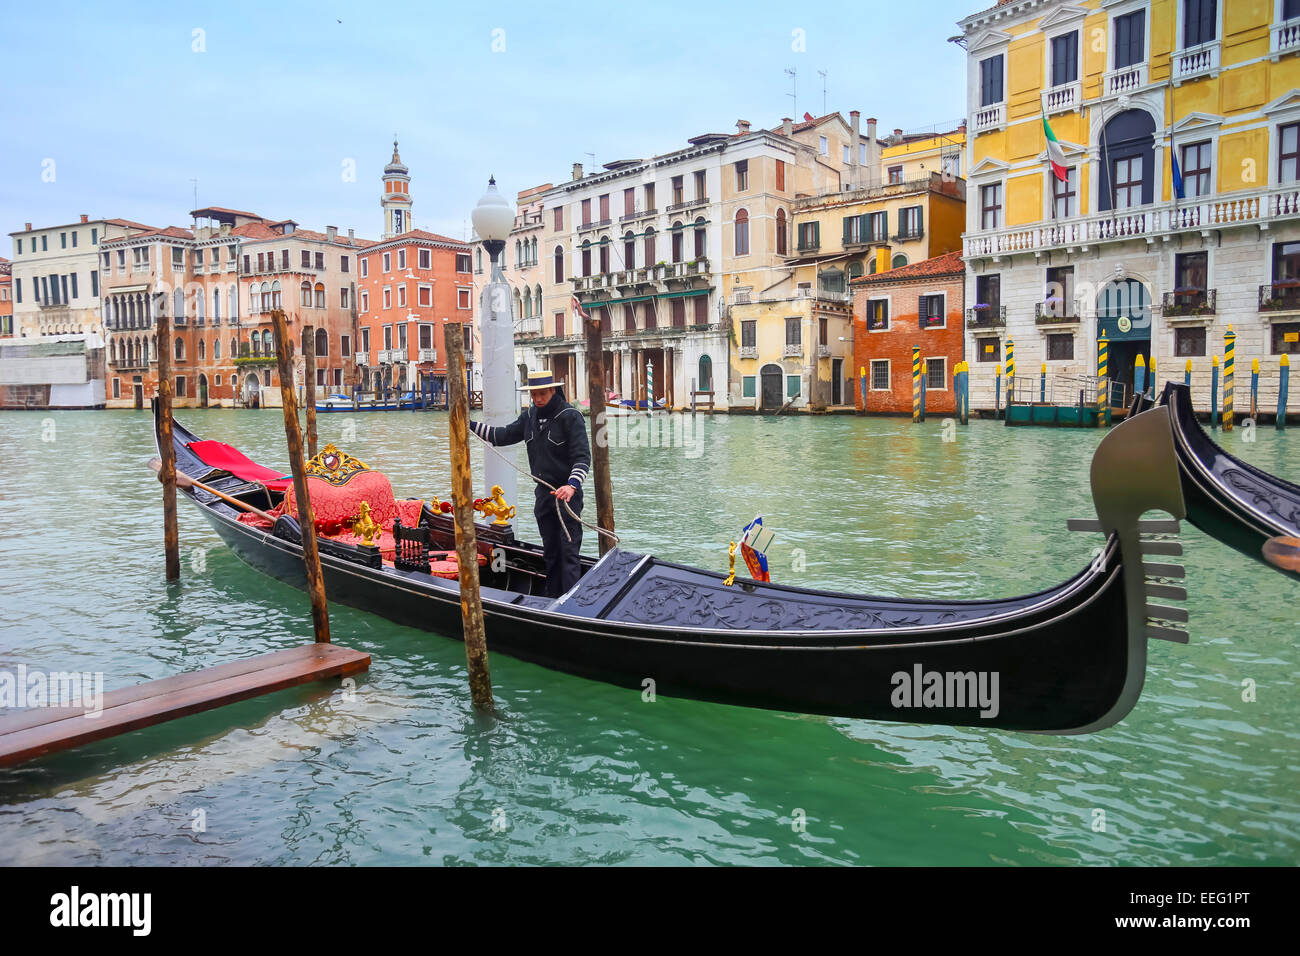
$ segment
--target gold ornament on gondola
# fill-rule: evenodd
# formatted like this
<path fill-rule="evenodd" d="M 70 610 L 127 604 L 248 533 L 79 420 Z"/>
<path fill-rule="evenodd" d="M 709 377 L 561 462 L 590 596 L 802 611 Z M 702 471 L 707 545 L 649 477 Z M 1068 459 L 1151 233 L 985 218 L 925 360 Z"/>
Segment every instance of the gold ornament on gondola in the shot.
<path fill-rule="evenodd" d="M 370 470 L 367 464 L 338 450 L 334 444 L 330 443 L 315 456 L 307 461 L 304 466 L 305 475 L 323 480 L 333 485 L 343 485 L 357 474 Z"/>
<path fill-rule="evenodd" d="M 373 546 L 375 538 L 382 534 L 382 528 L 371 516 L 371 510 L 367 501 L 361 501 L 358 517 L 352 522 L 352 533 L 362 538 L 362 543 L 367 546 Z"/>
<path fill-rule="evenodd" d="M 477 508 L 485 517 L 496 516 L 492 526 L 504 526 L 508 525 L 508 520 L 516 516 L 516 508 L 508 504 L 504 498 L 502 486 L 494 485 L 491 490 L 491 497 L 483 500 L 481 505 Z"/>

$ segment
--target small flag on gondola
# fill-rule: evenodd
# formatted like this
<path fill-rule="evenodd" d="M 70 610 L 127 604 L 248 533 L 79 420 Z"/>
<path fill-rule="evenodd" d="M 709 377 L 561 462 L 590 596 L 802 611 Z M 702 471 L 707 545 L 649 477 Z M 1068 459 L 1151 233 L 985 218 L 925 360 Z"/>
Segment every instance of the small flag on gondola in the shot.
<path fill-rule="evenodd" d="M 753 580 L 764 582 L 770 581 L 766 551 L 774 537 L 773 533 L 764 527 L 762 517 L 758 516 L 742 531 L 740 551 Z"/>

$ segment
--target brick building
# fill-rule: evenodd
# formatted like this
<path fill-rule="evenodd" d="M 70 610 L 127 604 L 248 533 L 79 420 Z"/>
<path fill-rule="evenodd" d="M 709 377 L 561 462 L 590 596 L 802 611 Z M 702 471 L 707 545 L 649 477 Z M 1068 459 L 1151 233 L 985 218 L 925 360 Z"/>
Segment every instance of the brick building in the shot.
<path fill-rule="evenodd" d="M 965 269 L 960 252 L 956 251 L 888 271 L 863 276 L 852 281 L 854 374 L 866 374 L 866 413 L 911 414 L 913 398 L 912 379 L 912 348 L 919 345 L 923 373 L 926 377 L 926 412 L 952 415 L 956 409 L 952 386 L 953 366 L 963 359 L 963 324 Z M 861 377 L 854 379 L 854 405 L 860 411 L 864 410 Z"/>

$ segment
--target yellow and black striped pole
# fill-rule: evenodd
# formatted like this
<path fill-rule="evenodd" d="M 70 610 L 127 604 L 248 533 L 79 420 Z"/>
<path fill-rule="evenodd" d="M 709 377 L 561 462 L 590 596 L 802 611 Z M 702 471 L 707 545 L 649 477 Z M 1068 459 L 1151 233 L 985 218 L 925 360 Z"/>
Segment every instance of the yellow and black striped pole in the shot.
<path fill-rule="evenodd" d="M 914 423 L 920 423 L 920 410 L 921 400 L 920 393 L 921 383 L 919 346 L 913 345 L 912 350 L 912 374 L 913 396 L 913 411 L 912 418 Z"/>
<path fill-rule="evenodd" d="M 1006 345 L 1007 401 L 1008 406 L 1013 402 L 1014 398 L 1015 372 L 1014 343 L 1012 339 L 1008 338 Z"/>
<path fill-rule="evenodd" d="M 1104 329 L 1098 341 L 1098 364 L 1097 391 L 1098 410 L 1097 422 L 1099 428 L 1109 424 L 1108 349 L 1108 341 Z"/>
<path fill-rule="evenodd" d="M 1148 369 L 1149 373 L 1149 379 L 1151 394 L 1150 396 L 1154 401 L 1156 393 L 1156 358 L 1153 350 L 1150 356 Z"/>
<path fill-rule="evenodd" d="M 1225 338 L 1225 356 L 1223 370 L 1224 396 L 1224 417 L 1223 426 L 1225 431 L 1232 430 L 1234 425 L 1234 356 L 1236 335 L 1229 323 Z"/>

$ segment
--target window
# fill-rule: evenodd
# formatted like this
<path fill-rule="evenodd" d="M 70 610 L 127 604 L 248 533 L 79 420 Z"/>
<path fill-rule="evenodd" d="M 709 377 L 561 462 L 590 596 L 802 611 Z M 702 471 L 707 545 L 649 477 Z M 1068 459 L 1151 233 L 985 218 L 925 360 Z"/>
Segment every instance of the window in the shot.
<path fill-rule="evenodd" d="M 433 347 L 433 326 L 428 324 L 420 324 L 418 331 L 418 347 L 422 350 L 431 350 Z"/>
<path fill-rule="evenodd" d="M 581 200 L 581 226 L 589 226 L 591 222 L 591 201 L 589 198 Z"/>
<path fill-rule="evenodd" d="M 187 385 L 185 376 L 176 376 L 175 391 L 176 397 L 181 398 L 187 397 L 186 392 L 186 387 Z"/>
<path fill-rule="evenodd" d="M 1072 334 L 1059 333 L 1047 335 L 1047 361 L 1072 361 L 1074 357 L 1074 338 Z"/>
<path fill-rule="evenodd" d="M 883 331 L 889 328 L 889 299 L 871 299 L 866 302 L 865 314 L 866 320 L 866 327 L 868 331 Z"/>
<path fill-rule="evenodd" d="M 1003 55 L 999 54 L 980 61 L 980 106 L 987 107 L 1000 103 L 1004 100 L 1003 83 Z"/>
<path fill-rule="evenodd" d="M 76 231 L 73 231 L 71 235 L 72 235 L 72 242 L 71 244 L 73 248 L 76 248 L 78 244 L 78 235 Z"/>
<path fill-rule="evenodd" d="M 289 249 L 284 249 L 281 256 L 282 268 L 284 271 L 289 269 Z M 201 262 L 201 256 L 199 261 Z"/>
<path fill-rule="evenodd" d="M 734 255 L 739 256 L 749 254 L 749 229 L 748 214 L 746 210 L 742 209 L 737 211 L 735 218 L 735 248 Z"/>
<path fill-rule="evenodd" d="M 558 206 L 553 209 L 553 227 L 555 231 L 563 231 L 563 206 Z"/>
<path fill-rule="evenodd" d="M 75 273 L 70 274 L 71 288 L 71 297 L 70 301 L 79 297 L 77 281 L 77 274 Z"/>
<path fill-rule="evenodd" d="M 1140 10 L 1114 19 L 1115 37 L 1114 43 L 1115 51 L 1114 68 L 1119 69 L 1140 64 L 1145 60 L 1145 10 Z"/>
<path fill-rule="evenodd" d="M 887 176 L 889 184 L 901 184 L 903 181 L 903 166 L 898 165 L 888 167 Z"/>
<path fill-rule="evenodd" d="M 899 238 L 906 239 L 916 239 L 921 237 L 923 233 L 923 206 L 905 207 L 900 211 L 899 226 Z"/>
<path fill-rule="evenodd" d="M 392 343 L 392 325 L 385 325 L 383 328 L 383 334 L 384 350 L 391 350 L 393 346 Z"/>
<path fill-rule="evenodd" d="M 820 244 L 819 235 L 819 222 L 810 222 L 798 224 L 798 251 L 809 251 L 818 249 Z"/>
<path fill-rule="evenodd" d="M 325 267 L 324 254 L 323 252 L 315 252 L 315 267 L 317 270 L 324 271 Z"/>
<path fill-rule="evenodd" d="M 681 297 L 671 300 L 671 325 L 676 328 L 681 328 L 685 327 L 685 300 Z"/>
<path fill-rule="evenodd" d="M 801 393 L 801 375 L 786 375 L 786 395 L 787 399 L 792 399 L 800 397 Z"/>
<path fill-rule="evenodd" d="M 1216 18 L 1218 0 L 1185 0 L 1184 11 L 1184 48 L 1190 48 L 1215 40 L 1217 35 Z"/>
<path fill-rule="evenodd" d="M 785 344 L 789 346 L 802 345 L 801 332 L 801 319 L 796 317 L 785 318 Z"/>
<path fill-rule="evenodd" d="M 1045 316 L 1058 319 L 1075 318 L 1074 266 L 1048 267 L 1046 274 L 1046 293 L 1043 311 Z"/>
<path fill-rule="evenodd" d="M 671 245 L 671 261 L 677 263 L 682 261 L 683 243 L 682 223 L 679 221 L 675 221 L 672 226 Z"/>
<path fill-rule="evenodd" d="M 368 258 L 360 258 L 360 273 L 362 278 L 368 277 Z"/>
<path fill-rule="evenodd" d="M 656 237 L 654 228 L 647 228 L 644 239 L 645 265 L 648 268 L 656 263 Z"/>
<path fill-rule="evenodd" d="M 92 244 L 98 244 L 98 232 L 97 228 L 92 228 L 91 233 L 91 238 Z"/>
<path fill-rule="evenodd" d="M 1207 331 L 1205 327 L 1174 328 L 1174 344 L 1176 357 L 1198 357 L 1206 355 L 1206 341 Z"/>
<path fill-rule="evenodd" d="M 370 334 L 371 330 L 367 327 L 361 329 L 361 350 L 368 358 L 370 350 Z"/>
<path fill-rule="evenodd" d="M 471 307 L 471 293 L 469 289 L 462 288 L 458 288 L 457 308 L 463 310 L 469 310 Z"/>
<path fill-rule="evenodd" d="M 981 228 L 986 230 L 1000 228 L 1002 207 L 1001 196 L 1002 188 L 1000 183 L 996 183 L 980 187 L 981 209 Z"/>
<path fill-rule="evenodd" d="M 565 334 L 565 312 L 554 312 L 555 330 L 555 335 L 562 338 Z"/>
<path fill-rule="evenodd" d="M 624 190 L 624 218 L 630 217 L 635 214 L 635 187 L 629 187 Z"/>
<path fill-rule="evenodd" d="M 1300 180 L 1300 123 L 1283 125 L 1278 129 L 1279 143 L 1279 160 L 1278 177 L 1279 183 L 1284 184 L 1294 183 Z"/>
<path fill-rule="evenodd" d="M 391 288 L 385 287 L 382 291 L 382 295 L 383 309 L 387 310 L 392 308 L 392 299 Z"/>
<path fill-rule="evenodd" d="M 1208 196 L 1211 192 L 1211 143 L 1207 141 L 1183 146 L 1181 169 L 1186 197 Z"/>
<path fill-rule="evenodd" d="M 1000 339 L 990 338 L 976 338 L 977 362 L 999 362 L 1001 359 L 1000 344 Z"/>
<path fill-rule="evenodd" d="M 787 220 L 783 209 L 778 209 L 776 215 L 776 254 L 782 256 L 787 255 L 788 240 L 787 237 Z"/>
<path fill-rule="evenodd" d="M 1053 173 L 1048 173 L 1052 186 L 1052 212 L 1053 218 L 1061 219 L 1076 216 L 1078 211 L 1077 199 L 1078 167 L 1067 167 L 1065 180 L 1058 179 Z"/>
<path fill-rule="evenodd" d="M 91 275 L 91 292 L 92 296 L 98 297 L 100 293 L 99 288 L 99 281 L 98 276 L 99 274 L 97 270 L 92 270 Z"/>
<path fill-rule="evenodd" d="M 608 274 L 610 271 L 610 245 L 608 237 L 602 239 L 599 245 L 599 265 L 601 274 Z"/>
<path fill-rule="evenodd" d="M 655 209 L 655 183 L 644 184 L 645 213 Z"/>
<path fill-rule="evenodd" d="M 113 398 L 117 399 L 121 397 L 120 392 L 120 380 L 114 377 L 113 382 Z"/>
<path fill-rule="evenodd" d="M 397 304 L 399 308 L 405 308 L 407 305 L 407 289 L 404 284 L 397 287 Z"/>
<path fill-rule="evenodd" d="M 946 375 L 946 359 L 942 357 L 926 359 L 926 390 L 947 390 Z"/>
<path fill-rule="evenodd" d="M 975 308 L 981 317 L 994 316 L 1000 311 L 1000 273 L 976 276 L 976 301 Z"/>
<path fill-rule="evenodd" d="M 684 176 L 677 176 L 672 178 L 671 183 L 672 196 L 671 205 L 678 205 L 684 202 Z"/>
<path fill-rule="evenodd" d="M 431 307 L 432 303 L 432 287 L 427 285 L 421 285 L 418 289 L 418 293 L 417 304 L 422 307 Z"/>
<path fill-rule="evenodd" d="M 360 312 L 364 314 L 369 312 L 369 292 L 364 290 L 360 294 Z"/>
<path fill-rule="evenodd" d="M 564 282 L 564 255 L 562 247 L 557 245 L 554 250 L 553 255 L 554 277 L 555 284 Z"/>
<path fill-rule="evenodd" d="M 311 252 L 305 249 L 301 251 L 301 264 L 303 268 L 311 268 Z"/>
<path fill-rule="evenodd" d="M 1175 285 L 1174 294 L 1177 304 L 1181 306 L 1186 305 L 1203 304 L 1208 287 L 1208 253 L 1204 251 L 1184 253 L 1175 255 Z"/>
<path fill-rule="evenodd" d="M 942 294 L 920 295 L 918 301 L 918 326 L 923 329 L 930 328 L 943 328 L 946 324 L 944 311 L 945 307 L 945 296 Z"/>
<path fill-rule="evenodd" d="M 886 359 L 873 359 L 870 363 L 871 374 L 870 387 L 872 391 L 890 391 L 890 361 Z"/>
<path fill-rule="evenodd" d="M 589 241 L 584 241 L 582 248 L 582 273 L 585 278 L 591 275 L 591 249 Z"/>
<path fill-rule="evenodd" d="M 1300 354 L 1300 323 L 1273 323 L 1272 328 L 1271 340 L 1272 346 L 1272 354 L 1278 355 L 1283 354 Z"/>
<path fill-rule="evenodd" d="M 819 320 L 818 342 L 819 346 L 824 346 L 828 345 L 828 319 L 822 316 Z"/>
<path fill-rule="evenodd" d="M 624 260 L 623 265 L 625 269 L 630 270 L 635 268 L 635 238 L 633 233 L 629 231 L 623 236 L 623 256 Z"/>
<path fill-rule="evenodd" d="M 749 186 L 748 165 L 748 160 L 743 160 L 735 163 L 736 186 L 737 192 L 742 192 L 748 190 Z M 697 195 L 699 195 L 698 191 L 700 178 L 703 174 L 697 174 Z"/>
<path fill-rule="evenodd" d="M 599 196 L 599 221 L 604 222 L 610 220 L 610 207 L 609 200 L 611 196 L 607 193 Z"/>
<path fill-rule="evenodd" d="M 382 254 L 382 270 L 385 274 L 391 271 L 391 253 L 386 252 Z"/>
<path fill-rule="evenodd" d="M 776 160 L 776 189 L 779 191 L 785 191 L 785 162 L 781 160 Z"/>
<path fill-rule="evenodd" d="M 407 251 L 401 248 L 398 252 L 398 271 L 403 270 L 407 268 Z"/>
<path fill-rule="evenodd" d="M 819 153 L 822 155 L 829 155 L 828 141 L 827 136 L 819 136 Z"/>
<path fill-rule="evenodd" d="M 1065 35 L 1054 37 L 1051 41 L 1051 86 L 1058 86 L 1078 81 L 1078 31 L 1073 31 Z"/>
<path fill-rule="evenodd" d="M 842 148 L 842 161 L 844 165 L 849 165 L 851 161 L 851 156 L 849 144 L 844 144 Z"/>
<path fill-rule="evenodd" d="M 346 287 L 340 289 L 340 307 L 345 310 L 349 308 L 350 300 L 350 290 Z"/>
<path fill-rule="evenodd" d="M 61 248 L 67 248 L 67 236 L 66 232 L 60 234 L 61 240 Z"/>
<path fill-rule="evenodd" d="M 843 218 L 843 244 L 847 246 L 853 244 L 860 244 L 864 241 L 863 230 L 863 219 L 866 217 L 859 215 L 858 215 Z"/>
<path fill-rule="evenodd" d="M 1115 194 L 1115 210 L 1135 207 L 1142 204 L 1143 170 L 1143 156 L 1135 156 L 1113 160 L 1113 179 Z"/>
<path fill-rule="evenodd" d="M 1300 242 L 1280 242 L 1273 245 L 1272 283 L 1271 296 L 1273 300 L 1282 300 L 1286 309 L 1300 308 Z"/>
<path fill-rule="evenodd" d="M 741 348 L 756 348 L 756 320 L 742 320 L 741 325 Z"/>

